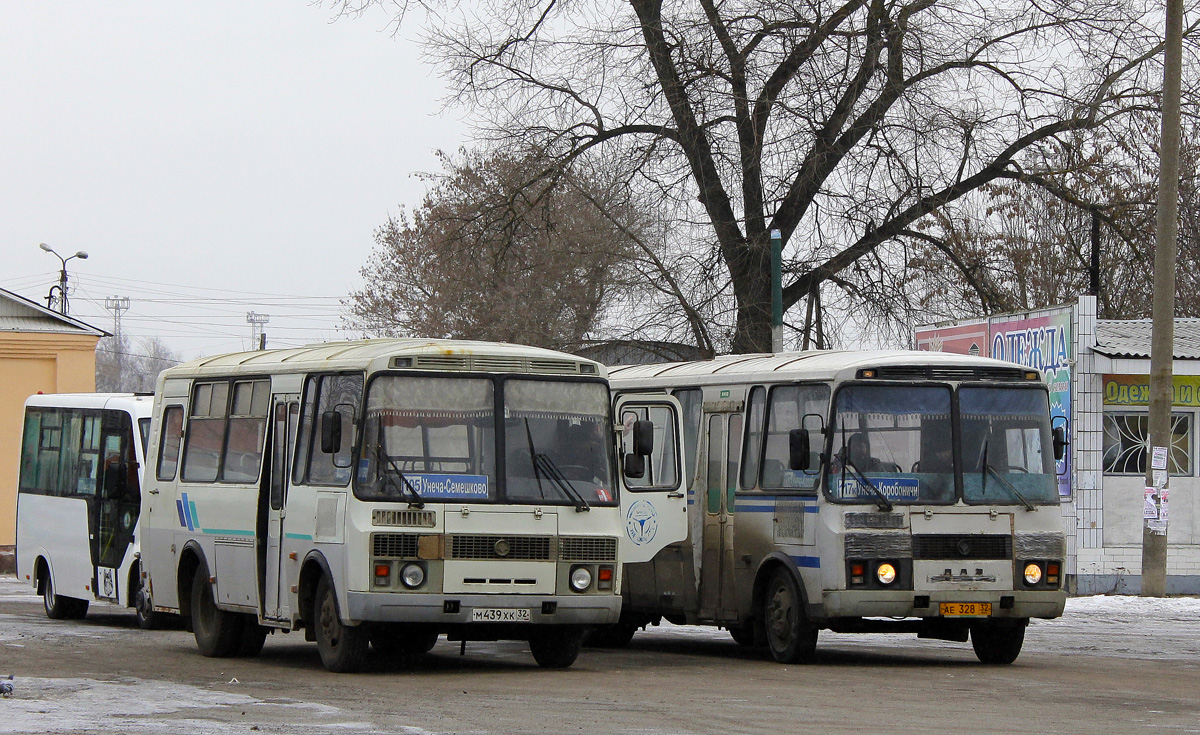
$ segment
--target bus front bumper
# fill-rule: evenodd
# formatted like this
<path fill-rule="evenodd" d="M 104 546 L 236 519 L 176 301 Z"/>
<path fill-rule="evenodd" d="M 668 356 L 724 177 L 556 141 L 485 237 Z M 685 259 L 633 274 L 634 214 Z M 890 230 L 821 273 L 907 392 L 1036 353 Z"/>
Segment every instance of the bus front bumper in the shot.
<path fill-rule="evenodd" d="M 618 622 L 621 606 L 621 596 L 602 594 L 565 596 L 561 595 L 506 595 L 500 594 L 478 595 L 352 592 L 348 593 L 348 617 L 354 621 L 365 622 L 430 623 L 443 625 L 486 624 L 494 622 L 536 625 L 607 625 Z"/>
<path fill-rule="evenodd" d="M 957 591 L 869 590 L 837 590 L 824 592 L 822 614 L 829 618 L 863 617 L 928 618 L 953 619 L 942 615 L 941 603 L 991 603 L 988 618 L 1056 618 L 1061 616 L 1065 608 L 1066 592 L 1059 590 L 1036 591 L 1016 590 Z M 958 618 L 965 621 L 972 618 Z"/>

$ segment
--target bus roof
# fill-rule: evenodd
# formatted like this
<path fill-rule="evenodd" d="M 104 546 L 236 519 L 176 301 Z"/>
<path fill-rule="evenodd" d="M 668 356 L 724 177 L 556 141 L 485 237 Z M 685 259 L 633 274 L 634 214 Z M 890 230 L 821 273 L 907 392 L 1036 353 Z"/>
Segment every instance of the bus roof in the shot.
<path fill-rule="evenodd" d="M 606 376 L 604 365 L 592 360 L 548 349 L 497 342 L 403 338 L 381 338 L 355 341 L 323 343 L 293 348 L 240 352 L 200 358 L 168 369 L 164 374 L 169 377 L 184 375 L 247 374 L 269 372 L 298 372 L 335 370 L 400 368 L 488 372 L 511 372 L 568 375 Z"/>
<path fill-rule="evenodd" d="M 887 377 L 917 380 L 960 380 L 965 378 L 1006 380 L 1023 380 L 1029 370 L 1013 363 L 987 358 L 928 351 L 884 350 L 813 351 L 728 355 L 709 360 L 609 367 L 609 377 L 614 386 L 629 385 L 659 386 L 696 385 L 727 383 L 772 382 L 802 379 L 813 380 L 853 379 L 861 369 L 881 369 Z"/>
<path fill-rule="evenodd" d="M 152 416 L 154 394 L 116 393 L 64 393 L 46 394 L 38 393 L 28 397 L 25 403 L 26 407 L 88 408 L 97 409 L 123 410 L 136 418 Z"/>

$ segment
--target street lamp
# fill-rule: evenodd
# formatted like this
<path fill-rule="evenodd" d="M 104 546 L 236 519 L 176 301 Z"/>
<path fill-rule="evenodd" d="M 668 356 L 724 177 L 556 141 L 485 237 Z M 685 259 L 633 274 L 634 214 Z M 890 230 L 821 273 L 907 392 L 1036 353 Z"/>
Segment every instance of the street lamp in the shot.
<path fill-rule="evenodd" d="M 46 299 L 48 308 L 53 308 L 52 305 L 56 299 L 55 290 L 58 290 L 57 299 L 60 307 L 59 312 L 64 315 L 68 315 L 68 276 L 66 268 L 66 262 L 74 258 L 85 259 L 89 258 L 87 252 L 81 250 L 70 256 L 64 258 L 60 255 L 47 244 L 43 242 L 39 244 L 39 248 L 54 255 L 60 260 L 61 264 L 59 283 L 51 287 Z"/>

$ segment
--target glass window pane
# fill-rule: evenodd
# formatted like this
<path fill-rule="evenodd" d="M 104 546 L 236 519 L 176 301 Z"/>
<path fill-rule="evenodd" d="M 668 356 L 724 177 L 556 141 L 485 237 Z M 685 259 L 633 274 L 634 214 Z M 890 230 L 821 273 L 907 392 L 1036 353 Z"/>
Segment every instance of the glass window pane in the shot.
<path fill-rule="evenodd" d="M 183 411 L 181 406 L 169 406 L 164 413 L 162 435 L 160 442 L 160 454 L 156 476 L 158 480 L 168 481 L 173 480 L 176 475 L 182 438 L 183 418 Z"/>
<path fill-rule="evenodd" d="M 306 477 L 307 484 L 345 486 L 351 478 L 351 464 L 356 440 L 357 412 L 361 400 L 363 385 L 363 374 L 346 374 L 342 375 L 324 375 L 319 377 L 315 407 L 310 434 L 311 448 Z M 330 413 L 340 417 L 342 432 L 340 446 L 333 452 L 323 452 L 321 444 L 321 427 L 324 416 Z"/>
<path fill-rule="evenodd" d="M 765 412 L 765 388 L 758 386 L 751 390 L 747 408 L 747 419 L 745 449 L 742 462 L 741 485 L 742 489 L 753 489 L 758 483 L 759 462 L 761 454 L 763 423 Z"/>
<path fill-rule="evenodd" d="M 791 470 L 789 462 L 790 446 L 790 430 L 802 428 L 804 417 L 811 414 L 824 417 L 828 412 L 829 386 L 821 384 L 777 386 L 771 389 L 768 399 L 765 444 L 761 475 L 761 486 L 765 489 L 801 489 L 810 490 L 816 487 L 819 463 L 818 456 L 822 449 L 820 435 L 814 436 L 811 444 L 810 471 Z"/>
<path fill-rule="evenodd" d="M 1144 476 L 1149 443 L 1148 413 L 1109 413 L 1104 413 L 1104 450 L 1103 457 L 1105 474 L 1123 474 Z M 1191 451 L 1192 415 L 1187 413 L 1173 413 L 1171 448 L 1168 454 L 1168 473 L 1177 476 L 1188 476 L 1193 473 Z"/>

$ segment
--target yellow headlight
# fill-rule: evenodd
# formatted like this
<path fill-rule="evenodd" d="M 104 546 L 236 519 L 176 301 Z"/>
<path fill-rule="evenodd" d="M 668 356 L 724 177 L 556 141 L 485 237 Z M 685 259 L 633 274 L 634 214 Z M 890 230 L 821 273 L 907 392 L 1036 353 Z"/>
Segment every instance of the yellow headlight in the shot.
<path fill-rule="evenodd" d="M 1041 581 L 1043 574 L 1041 566 L 1035 563 L 1028 563 L 1024 570 L 1024 578 L 1027 584 L 1032 585 L 1036 585 Z"/>
<path fill-rule="evenodd" d="M 884 585 L 889 585 L 895 581 L 897 574 L 895 567 L 889 563 L 882 563 L 877 567 L 876 572 L 877 578 L 880 583 Z"/>

